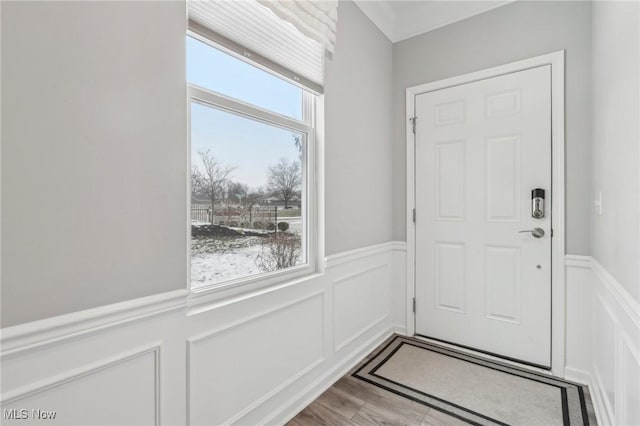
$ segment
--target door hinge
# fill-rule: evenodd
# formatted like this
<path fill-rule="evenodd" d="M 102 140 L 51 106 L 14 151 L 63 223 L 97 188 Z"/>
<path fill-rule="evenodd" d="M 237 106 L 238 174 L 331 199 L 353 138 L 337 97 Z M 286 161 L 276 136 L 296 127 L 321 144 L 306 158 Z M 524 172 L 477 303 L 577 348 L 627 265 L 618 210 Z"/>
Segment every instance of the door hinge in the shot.
<path fill-rule="evenodd" d="M 551 233 L 550 231 L 551 234 L 552 239 L 554 235 L 553 228 L 551 228 Z"/>
<path fill-rule="evenodd" d="M 417 117 L 411 117 L 410 120 L 412 124 L 412 129 L 414 136 L 416 133 L 416 127 Z"/>
<path fill-rule="evenodd" d="M 416 210 L 414 207 L 412 215 L 413 219 L 413 223 L 416 223 Z"/>
<path fill-rule="evenodd" d="M 416 298 L 414 296 L 412 303 L 412 307 L 414 315 L 416 312 Z"/>

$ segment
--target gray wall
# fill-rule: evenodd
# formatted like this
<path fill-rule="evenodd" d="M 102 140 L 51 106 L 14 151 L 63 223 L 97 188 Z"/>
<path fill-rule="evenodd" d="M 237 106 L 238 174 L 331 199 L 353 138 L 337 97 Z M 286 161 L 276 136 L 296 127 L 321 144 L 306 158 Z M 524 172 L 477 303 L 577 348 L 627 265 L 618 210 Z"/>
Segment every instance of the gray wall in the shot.
<path fill-rule="evenodd" d="M 589 183 L 591 157 L 590 100 L 591 34 L 591 5 L 587 2 L 533 2 L 519 1 L 445 27 L 398 43 L 394 44 L 394 95 L 395 133 L 393 151 L 393 239 L 405 240 L 406 183 L 405 156 L 405 88 L 559 50 L 566 49 L 566 196 L 567 254 L 589 254 L 589 213 L 591 206 Z"/>
<path fill-rule="evenodd" d="M 185 6 L 178 2 L 2 2 L 2 326 L 6 326 L 184 287 L 186 270 L 185 199 L 186 154 L 185 71 L 184 62 Z"/>
<path fill-rule="evenodd" d="M 392 118 L 392 77 L 393 73 L 392 45 L 352 1 L 340 1 L 336 50 L 333 60 L 327 63 L 326 76 L 326 164 L 325 177 L 326 209 L 326 253 L 330 254 L 392 240 L 391 183 L 392 179 L 391 142 L 393 137 Z"/>
<path fill-rule="evenodd" d="M 593 10 L 593 146 L 592 189 L 589 194 L 594 200 L 598 191 L 602 191 L 602 215 L 598 215 L 592 207 L 591 250 L 592 254 L 629 292 L 636 300 L 640 301 L 640 273 L 639 269 L 640 251 L 640 178 L 639 174 L 640 154 L 640 86 L 640 8 L 638 2 L 594 2 Z"/>
<path fill-rule="evenodd" d="M 2 2 L 2 13 L 2 225 L 2 327 L 186 287 L 186 174 L 185 4 L 178 2 Z M 326 99 L 326 249 L 328 254 L 391 240 L 391 150 L 392 46 L 352 2 L 341 2 L 335 59 L 327 64 Z"/>

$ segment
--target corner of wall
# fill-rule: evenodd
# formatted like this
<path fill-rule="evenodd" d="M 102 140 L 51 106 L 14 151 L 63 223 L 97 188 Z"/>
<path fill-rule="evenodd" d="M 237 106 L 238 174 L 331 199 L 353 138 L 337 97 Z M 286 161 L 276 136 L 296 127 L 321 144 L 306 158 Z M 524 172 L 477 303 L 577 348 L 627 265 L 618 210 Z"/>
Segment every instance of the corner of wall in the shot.
<path fill-rule="evenodd" d="M 567 329 L 565 378 L 589 385 L 591 396 L 599 423 L 605 425 L 627 424 L 631 425 L 640 423 L 640 407 L 637 403 L 640 397 L 637 385 L 640 380 L 640 305 L 612 275 L 592 256 L 567 256 L 566 257 L 567 295 Z"/>

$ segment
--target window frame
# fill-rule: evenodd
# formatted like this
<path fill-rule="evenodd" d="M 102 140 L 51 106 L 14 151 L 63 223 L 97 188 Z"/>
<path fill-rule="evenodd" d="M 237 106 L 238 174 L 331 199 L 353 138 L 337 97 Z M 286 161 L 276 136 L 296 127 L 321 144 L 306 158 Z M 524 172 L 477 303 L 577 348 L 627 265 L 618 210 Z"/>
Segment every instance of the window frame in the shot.
<path fill-rule="evenodd" d="M 284 76 L 278 74 L 194 32 L 189 30 L 185 37 L 192 37 L 210 46 L 301 88 L 302 92 L 302 119 L 298 120 L 188 82 L 186 82 L 187 96 L 187 167 L 186 171 L 187 193 L 186 201 L 187 213 L 186 221 L 187 235 L 187 288 L 193 301 L 201 298 L 214 300 L 263 289 L 277 285 L 306 279 L 324 271 L 322 234 L 321 217 L 323 204 L 320 175 L 323 156 L 321 127 L 323 108 L 323 95 L 312 93 L 308 88 L 295 84 Z M 193 289 L 191 279 L 191 181 L 190 177 L 191 163 L 191 106 L 193 102 L 228 113 L 276 127 L 300 133 L 306 137 L 303 147 L 301 166 L 303 179 L 302 202 L 305 215 L 303 221 L 304 243 L 302 248 L 306 263 L 281 270 L 261 273 L 224 281 Z"/>

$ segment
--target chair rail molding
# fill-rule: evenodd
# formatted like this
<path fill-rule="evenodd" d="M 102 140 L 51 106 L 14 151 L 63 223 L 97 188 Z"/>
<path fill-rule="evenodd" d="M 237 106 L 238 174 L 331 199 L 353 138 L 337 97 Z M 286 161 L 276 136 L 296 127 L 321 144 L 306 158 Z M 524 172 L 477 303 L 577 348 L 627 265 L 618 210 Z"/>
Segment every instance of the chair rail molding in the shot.
<path fill-rule="evenodd" d="M 326 258 L 326 263 L 327 267 L 334 267 L 343 263 L 350 262 L 363 258 L 366 258 L 378 254 L 384 254 L 396 249 L 399 246 L 404 242 L 392 241 L 373 245 L 351 250 L 336 254 L 328 255 Z"/>
<path fill-rule="evenodd" d="M 63 343 L 67 340 L 98 332 L 113 327 L 137 321 L 157 315 L 184 308 L 186 304 L 187 290 L 178 290 L 168 292 L 68 314 L 1 329 L 0 334 L 0 360 L 50 345 Z"/>

